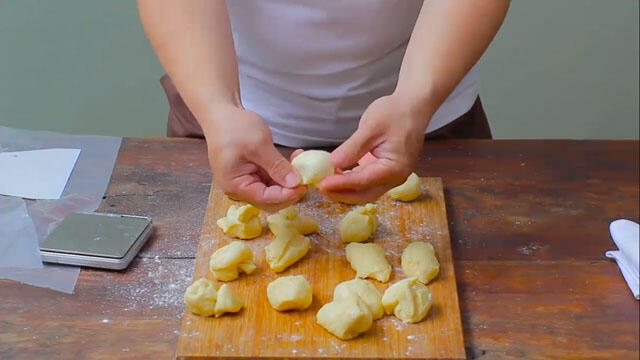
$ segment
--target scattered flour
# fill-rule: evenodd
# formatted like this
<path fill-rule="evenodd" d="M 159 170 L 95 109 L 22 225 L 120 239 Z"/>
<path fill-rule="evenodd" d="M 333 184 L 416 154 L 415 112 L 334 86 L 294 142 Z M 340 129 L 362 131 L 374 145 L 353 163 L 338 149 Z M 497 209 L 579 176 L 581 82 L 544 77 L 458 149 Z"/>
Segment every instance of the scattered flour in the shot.
<path fill-rule="evenodd" d="M 133 278 L 137 281 L 124 282 L 119 280 L 119 273 L 107 274 L 105 284 L 105 297 L 107 301 L 122 302 L 125 311 L 140 311 L 144 313 L 169 307 L 183 307 L 183 295 L 185 290 L 191 282 L 195 259 L 162 259 L 156 257 L 152 258 L 137 258 L 128 271 L 138 273 Z M 178 311 L 179 318 L 182 312 Z"/>
<path fill-rule="evenodd" d="M 538 250 L 544 248 L 548 246 L 543 246 L 532 243 L 531 243 L 526 246 L 518 248 L 517 251 L 521 253 L 526 255 L 530 255 L 537 251 Z"/>
<path fill-rule="evenodd" d="M 393 324 L 396 330 L 403 330 L 408 325 L 402 321 L 398 319 L 394 316 L 391 317 L 389 317 L 390 320 Z"/>

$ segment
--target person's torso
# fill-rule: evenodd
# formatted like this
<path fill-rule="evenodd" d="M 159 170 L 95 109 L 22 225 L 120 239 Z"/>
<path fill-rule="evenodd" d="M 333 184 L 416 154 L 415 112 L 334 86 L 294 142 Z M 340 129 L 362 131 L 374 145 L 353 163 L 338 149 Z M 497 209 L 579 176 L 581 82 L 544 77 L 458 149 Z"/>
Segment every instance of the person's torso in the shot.
<path fill-rule="evenodd" d="M 314 146 L 338 144 L 347 138 L 356 129 L 359 118 L 366 107 L 375 99 L 393 92 L 404 53 L 422 4 L 422 0 L 356 0 L 334 1 L 300 0 L 227 0 L 238 61 L 242 102 L 244 106 L 260 114 L 270 125 L 276 143 L 291 146 Z M 474 85 L 475 94 L 470 104 L 461 114 L 470 107 L 477 93 Z"/>

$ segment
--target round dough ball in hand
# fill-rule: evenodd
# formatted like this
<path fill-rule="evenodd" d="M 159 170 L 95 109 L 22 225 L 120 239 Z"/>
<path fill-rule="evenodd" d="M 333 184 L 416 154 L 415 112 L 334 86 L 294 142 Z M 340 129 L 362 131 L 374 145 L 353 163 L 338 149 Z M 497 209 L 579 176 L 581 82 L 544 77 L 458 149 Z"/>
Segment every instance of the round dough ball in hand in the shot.
<path fill-rule="evenodd" d="M 294 158 L 291 163 L 294 168 L 298 171 L 302 178 L 302 183 L 306 185 L 316 185 L 326 177 L 334 174 L 335 170 L 330 161 L 330 153 L 320 150 L 308 150 L 301 153 Z"/>
<path fill-rule="evenodd" d="M 213 315 L 215 312 L 215 308 L 217 300 L 217 291 L 216 284 L 211 280 L 204 278 L 200 278 L 189 286 L 186 290 L 184 296 L 184 301 L 187 308 L 193 313 L 198 315 L 209 316 Z"/>
<path fill-rule="evenodd" d="M 279 311 L 294 310 L 303 310 L 309 307 L 312 302 L 312 290 L 311 286 L 305 277 L 301 275 L 295 275 L 280 277 L 269 283 L 267 287 L 267 297 L 272 307 Z"/>
<path fill-rule="evenodd" d="M 440 267 L 439 263 L 435 255 L 434 249 L 431 243 L 419 241 L 410 243 L 405 249 L 402 254 L 401 261 L 401 266 L 404 273 L 410 277 L 416 277 L 418 281 L 424 284 L 427 284 L 438 275 Z"/>
<path fill-rule="evenodd" d="M 415 323 L 420 321 L 426 317 L 432 305 L 432 293 L 425 285 L 417 281 L 416 277 L 411 277 L 399 281 L 391 285 L 385 292 L 382 298 L 382 303 L 386 313 L 393 314 L 402 321 L 409 323 Z"/>
<path fill-rule="evenodd" d="M 420 180 L 417 174 L 411 173 L 403 184 L 393 188 L 386 193 L 392 198 L 401 201 L 411 201 L 417 199 L 421 195 Z"/>

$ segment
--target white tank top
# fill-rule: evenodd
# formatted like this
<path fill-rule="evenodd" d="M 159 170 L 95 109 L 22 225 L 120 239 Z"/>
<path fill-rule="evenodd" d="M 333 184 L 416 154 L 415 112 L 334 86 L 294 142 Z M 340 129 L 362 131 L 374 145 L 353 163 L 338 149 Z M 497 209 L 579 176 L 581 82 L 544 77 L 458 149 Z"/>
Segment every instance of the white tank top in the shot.
<path fill-rule="evenodd" d="M 341 1 L 305 0 L 227 0 L 228 7 L 238 61 L 241 97 L 244 107 L 258 113 L 269 123 L 275 143 L 295 147 L 309 147 L 340 144 L 356 130 L 361 114 L 372 101 L 394 91 L 403 56 L 422 4 L 421 0 L 345 0 Z M 478 95 L 477 64 L 470 71 L 432 117 L 426 132 L 440 128 L 468 111 Z"/>

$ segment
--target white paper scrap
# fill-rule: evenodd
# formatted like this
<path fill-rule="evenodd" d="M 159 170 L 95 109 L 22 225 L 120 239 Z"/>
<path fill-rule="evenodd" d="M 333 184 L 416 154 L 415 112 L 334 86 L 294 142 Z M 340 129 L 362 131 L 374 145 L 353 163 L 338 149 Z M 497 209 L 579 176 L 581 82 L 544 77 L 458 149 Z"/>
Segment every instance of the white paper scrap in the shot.
<path fill-rule="evenodd" d="M 0 152 L 0 194 L 33 199 L 59 199 L 62 194 L 80 153 L 80 149 L 45 149 L 41 150 L 10 152 Z"/>

